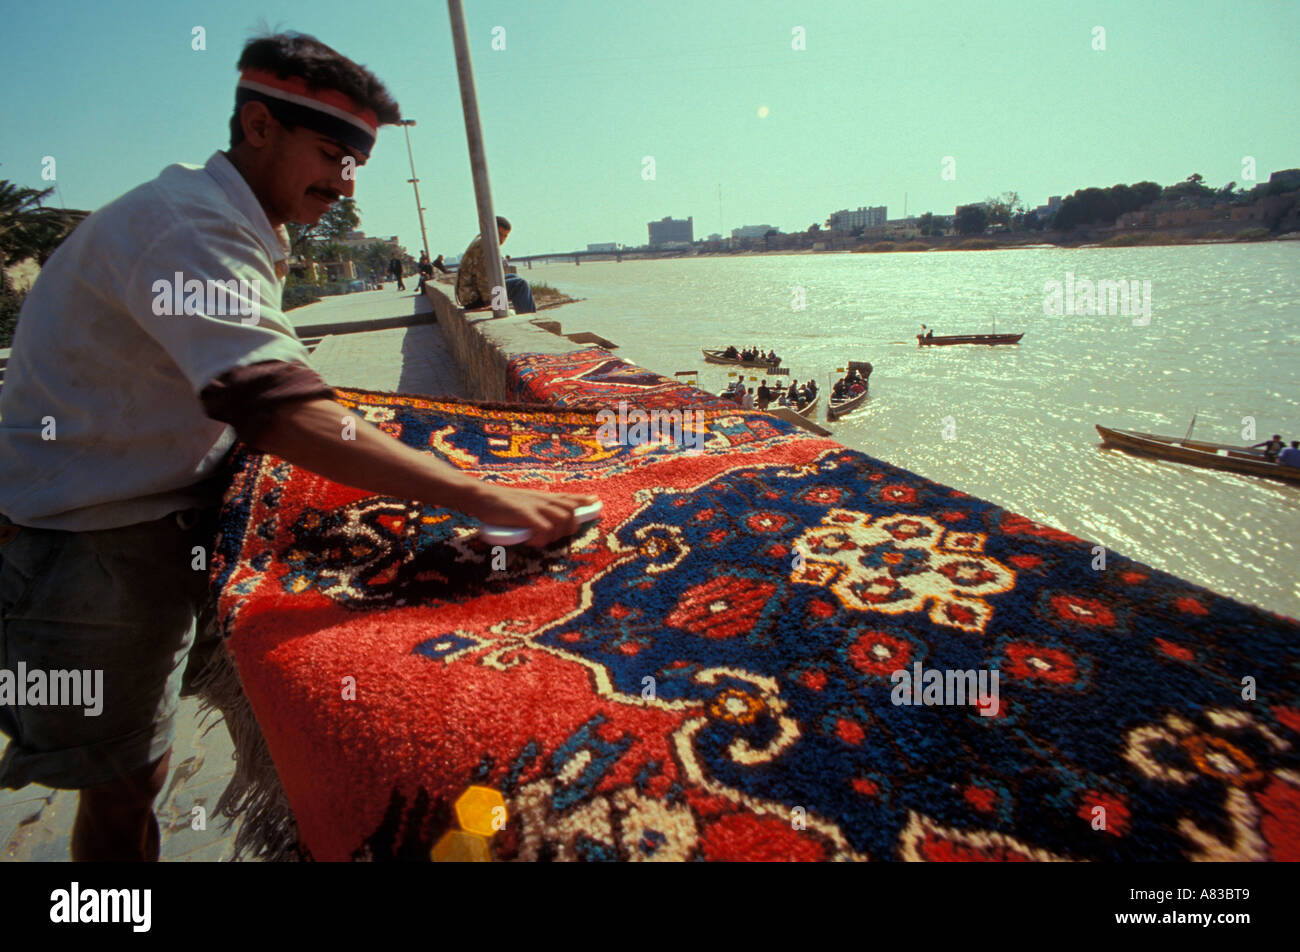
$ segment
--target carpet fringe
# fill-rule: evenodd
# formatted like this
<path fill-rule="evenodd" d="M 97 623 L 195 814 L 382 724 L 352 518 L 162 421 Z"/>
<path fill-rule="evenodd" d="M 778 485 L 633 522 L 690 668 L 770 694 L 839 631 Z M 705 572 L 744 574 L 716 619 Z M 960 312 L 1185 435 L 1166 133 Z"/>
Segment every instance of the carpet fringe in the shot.
<path fill-rule="evenodd" d="M 272 862 L 302 859 L 296 821 L 265 741 L 244 691 L 234 662 L 223 644 L 211 657 L 204 669 L 194 680 L 194 691 L 199 695 L 200 727 L 216 712 L 224 720 L 232 738 L 235 754 L 235 772 L 215 809 L 216 814 L 228 818 L 227 828 L 241 817 L 243 822 L 236 834 L 233 860 L 249 858 Z"/>

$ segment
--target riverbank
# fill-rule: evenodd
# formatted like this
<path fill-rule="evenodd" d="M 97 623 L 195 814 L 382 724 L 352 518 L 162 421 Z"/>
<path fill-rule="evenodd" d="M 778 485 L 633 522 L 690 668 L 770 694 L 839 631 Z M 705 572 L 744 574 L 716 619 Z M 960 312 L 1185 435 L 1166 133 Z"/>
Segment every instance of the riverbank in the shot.
<path fill-rule="evenodd" d="M 811 248 L 729 251 L 701 251 L 689 254 L 666 256 L 664 260 L 676 260 L 680 258 L 742 258 L 766 256 L 817 255 L 829 253 L 874 253 L 947 251 L 1026 250 L 1068 250 L 1110 248 L 1184 246 L 1227 244 L 1234 245 L 1292 241 L 1300 239 L 1300 230 L 1277 235 L 1259 234 L 1262 229 L 1252 229 L 1232 235 L 1217 233 L 1186 235 L 1173 232 L 1119 232 L 1104 238 L 1093 235 L 1071 239 L 1045 240 L 1041 237 L 1008 239 L 991 236 L 946 236 L 939 238 L 876 241 L 857 244 L 846 242 L 835 247 L 816 249 Z M 639 258 L 635 260 L 661 260 L 657 258 Z"/>
<path fill-rule="evenodd" d="M 530 284 L 534 299 L 539 311 L 553 309 L 566 304 L 575 303 L 586 299 L 572 297 L 546 283 L 539 282 Z"/>

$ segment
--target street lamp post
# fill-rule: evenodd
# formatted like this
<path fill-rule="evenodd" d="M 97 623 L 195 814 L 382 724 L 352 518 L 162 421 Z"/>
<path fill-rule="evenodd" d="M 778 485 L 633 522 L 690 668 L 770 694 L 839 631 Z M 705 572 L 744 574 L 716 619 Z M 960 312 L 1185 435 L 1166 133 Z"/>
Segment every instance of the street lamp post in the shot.
<path fill-rule="evenodd" d="M 498 232 L 493 211 L 491 193 L 469 48 L 461 0 L 447 0 L 452 35 L 457 66 L 478 215 L 488 281 L 494 292 L 493 317 L 498 318 L 508 316 L 506 305 L 496 306 L 496 289 L 505 289 L 505 277 L 500 255 Z"/>
<path fill-rule="evenodd" d="M 427 238 L 423 213 L 424 209 L 421 204 L 418 189 L 418 180 L 414 167 L 413 154 L 409 137 L 409 127 L 416 125 L 415 119 L 404 119 L 397 123 L 403 126 L 406 137 L 406 143 L 408 147 L 408 157 L 410 162 L 412 177 L 409 181 L 413 185 L 424 251 L 427 257 L 431 258 Z"/>

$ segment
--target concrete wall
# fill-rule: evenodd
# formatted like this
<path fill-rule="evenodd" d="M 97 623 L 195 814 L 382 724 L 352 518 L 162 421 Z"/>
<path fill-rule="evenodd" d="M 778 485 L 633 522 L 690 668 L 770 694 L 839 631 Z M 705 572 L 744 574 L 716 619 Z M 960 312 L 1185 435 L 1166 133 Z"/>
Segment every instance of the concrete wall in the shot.
<path fill-rule="evenodd" d="M 513 357 L 527 353 L 565 353 L 585 348 L 557 334 L 532 323 L 533 315 L 515 315 L 494 320 L 491 310 L 466 312 L 437 284 L 426 284 L 424 293 L 432 304 L 445 339 L 460 369 L 468 396 L 476 400 L 506 401 L 507 397 L 507 364 Z"/>

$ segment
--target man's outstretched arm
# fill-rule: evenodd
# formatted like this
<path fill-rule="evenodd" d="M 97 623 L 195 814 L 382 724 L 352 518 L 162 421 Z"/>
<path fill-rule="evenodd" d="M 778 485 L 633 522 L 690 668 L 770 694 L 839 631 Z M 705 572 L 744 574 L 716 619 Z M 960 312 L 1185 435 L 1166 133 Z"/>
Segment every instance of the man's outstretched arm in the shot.
<path fill-rule="evenodd" d="M 578 526 L 572 510 L 597 500 L 591 496 L 563 493 L 548 493 L 498 487 L 465 475 L 444 462 L 417 451 L 392 438 L 331 399 L 312 399 L 283 405 L 252 444 L 290 462 L 342 484 L 400 498 L 408 498 L 454 509 L 490 524 L 533 528 L 532 546 L 542 546 L 577 531 Z M 343 439 L 348 419 L 354 420 L 354 439 Z"/>
<path fill-rule="evenodd" d="M 334 400 L 333 393 L 314 371 L 295 362 L 272 361 L 234 369 L 216 378 L 200 395 L 209 416 L 232 425 L 244 442 L 339 483 L 370 491 L 452 508 L 490 524 L 532 528 L 535 534 L 529 545 L 541 546 L 576 531 L 573 509 L 597 500 L 591 496 L 509 489 L 478 481 L 444 462 L 401 444 Z"/>

